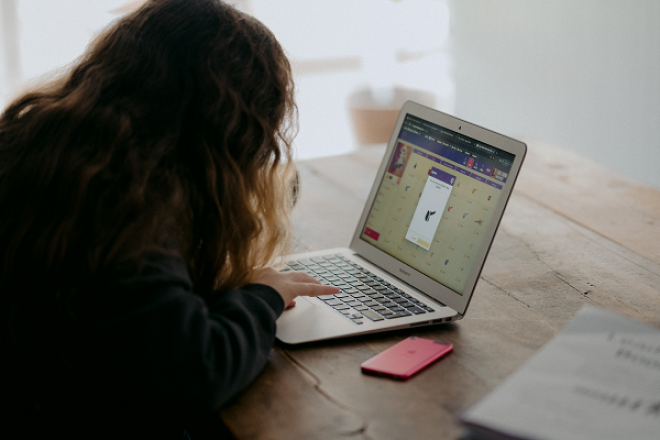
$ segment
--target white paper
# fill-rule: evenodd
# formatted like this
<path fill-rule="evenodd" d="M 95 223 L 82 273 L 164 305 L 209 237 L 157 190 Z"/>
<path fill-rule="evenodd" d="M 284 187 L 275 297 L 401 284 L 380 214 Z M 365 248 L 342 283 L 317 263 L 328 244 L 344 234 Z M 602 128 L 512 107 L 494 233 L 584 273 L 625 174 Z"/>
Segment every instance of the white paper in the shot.
<path fill-rule="evenodd" d="M 493 392 L 460 417 L 468 426 L 481 427 L 515 438 L 542 440 L 589 439 L 599 440 L 642 439 L 660 439 L 660 331 L 656 329 L 605 310 L 585 306 L 576 315 L 566 328 L 520 369 Z"/>

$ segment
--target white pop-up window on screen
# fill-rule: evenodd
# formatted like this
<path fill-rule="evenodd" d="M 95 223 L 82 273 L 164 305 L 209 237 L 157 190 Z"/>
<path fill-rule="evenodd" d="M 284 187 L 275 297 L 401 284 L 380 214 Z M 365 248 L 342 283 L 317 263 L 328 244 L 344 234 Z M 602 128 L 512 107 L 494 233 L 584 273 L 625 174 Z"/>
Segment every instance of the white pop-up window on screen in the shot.
<path fill-rule="evenodd" d="M 418 245 L 429 251 L 434 236 L 439 225 L 444 210 L 448 202 L 456 177 L 450 174 L 433 167 L 430 172 L 408 230 L 406 235 L 406 239 L 411 242 Z"/>

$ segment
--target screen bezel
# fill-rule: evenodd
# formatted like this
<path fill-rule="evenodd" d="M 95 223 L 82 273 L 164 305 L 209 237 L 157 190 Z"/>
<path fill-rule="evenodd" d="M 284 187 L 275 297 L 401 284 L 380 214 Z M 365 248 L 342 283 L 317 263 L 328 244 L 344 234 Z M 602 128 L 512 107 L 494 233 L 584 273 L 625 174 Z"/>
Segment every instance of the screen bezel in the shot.
<path fill-rule="evenodd" d="M 452 308 L 463 316 L 468 306 L 512 191 L 527 150 L 526 144 L 447 114 L 421 105 L 411 101 L 406 101 L 401 110 L 378 172 L 352 240 L 350 247 L 363 258 L 386 271 L 414 288 Z M 362 239 L 362 234 L 387 168 L 398 141 L 400 132 L 407 115 L 412 115 L 515 155 L 514 161 L 498 202 L 493 211 L 493 220 L 487 227 L 481 247 L 477 254 L 462 295 L 457 293 L 429 276 L 418 271 Z"/>

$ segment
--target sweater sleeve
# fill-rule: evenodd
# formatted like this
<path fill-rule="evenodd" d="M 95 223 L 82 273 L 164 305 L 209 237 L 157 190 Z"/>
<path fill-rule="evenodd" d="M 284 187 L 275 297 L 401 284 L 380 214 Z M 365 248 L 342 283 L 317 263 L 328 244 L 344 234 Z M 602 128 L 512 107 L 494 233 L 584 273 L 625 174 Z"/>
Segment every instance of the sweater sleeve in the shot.
<path fill-rule="evenodd" d="M 218 293 L 215 299 L 208 305 L 195 293 L 184 263 L 176 258 L 164 257 L 155 262 L 150 262 L 141 272 L 140 276 L 119 281 L 108 285 L 103 296 L 111 298 L 98 313 L 88 336 L 93 347 L 86 361 L 106 375 L 107 394 L 127 393 L 131 395 L 129 405 L 158 411 L 165 409 L 187 414 L 205 413 L 219 408 L 249 384 L 264 367 L 275 338 L 275 322 L 284 309 L 284 303 L 279 294 L 269 286 L 254 284 Z"/>

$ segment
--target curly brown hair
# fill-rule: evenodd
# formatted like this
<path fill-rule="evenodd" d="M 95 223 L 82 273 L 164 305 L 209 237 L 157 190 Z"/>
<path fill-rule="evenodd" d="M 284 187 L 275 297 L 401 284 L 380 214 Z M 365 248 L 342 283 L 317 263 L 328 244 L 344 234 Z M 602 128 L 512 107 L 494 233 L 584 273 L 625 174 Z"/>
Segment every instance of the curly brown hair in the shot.
<path fill-rule="evenodd" d="M 218 0 L 151 0 L 104 31 L 66 74 L 15 99 L 0 117 L 0 297 L 4 306 L 14 306 L 36 292 L 66 302 L 110 274 L 143 258 L 149 252 L 167 249 L 180 255 L 186 262 L 198 293 L 206 298 L 219 291 L 245 284 L 254 268 L 267 265 L 288 250 L 290 199 L 287 194 L 292 173 L 291 144 L 296 114 L 290 65 L 279 43 L 263 24 Z"/>

